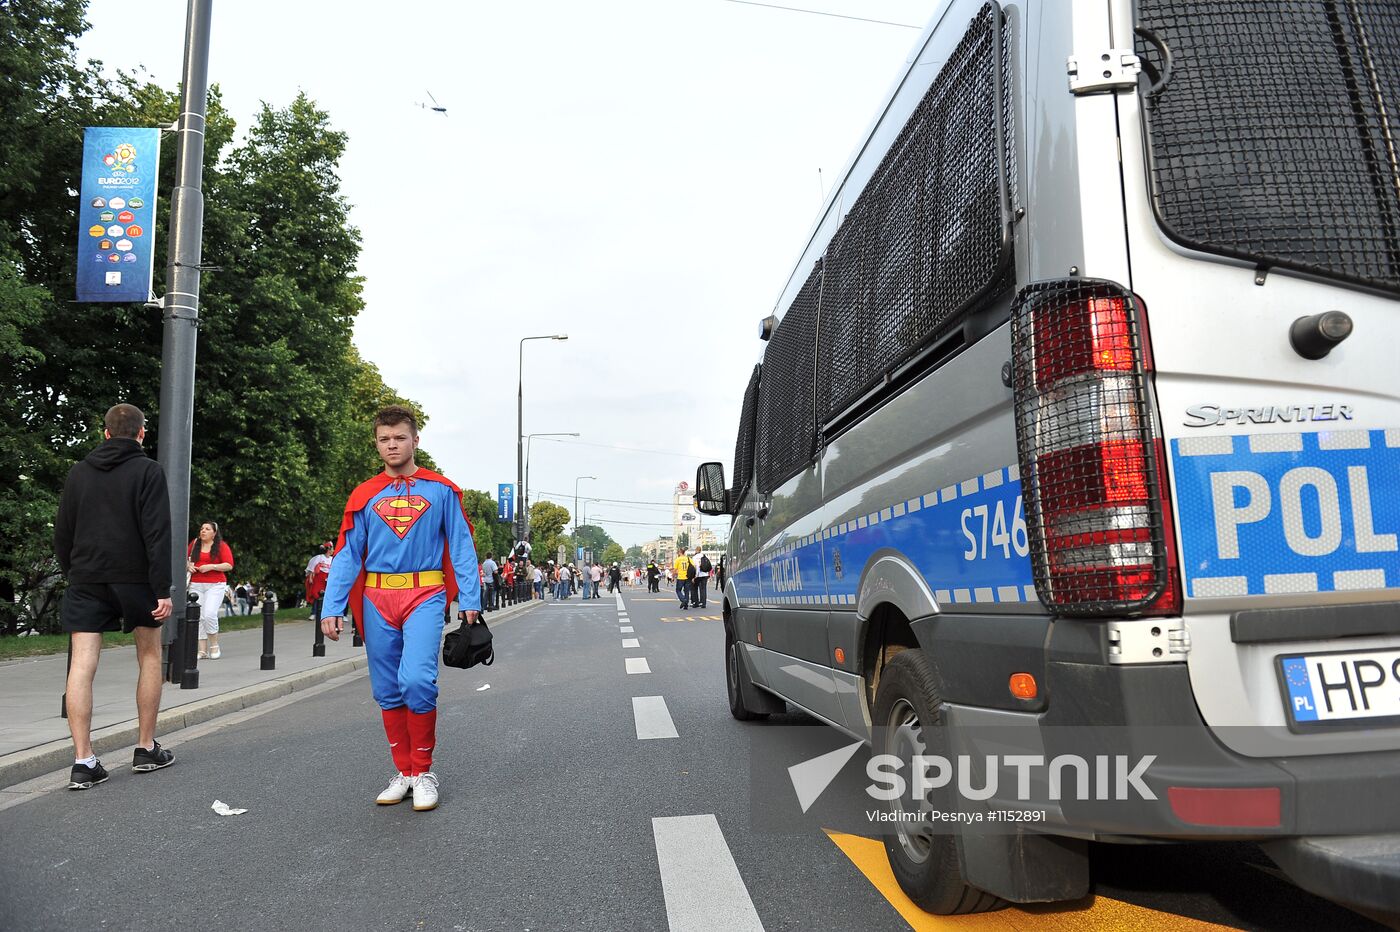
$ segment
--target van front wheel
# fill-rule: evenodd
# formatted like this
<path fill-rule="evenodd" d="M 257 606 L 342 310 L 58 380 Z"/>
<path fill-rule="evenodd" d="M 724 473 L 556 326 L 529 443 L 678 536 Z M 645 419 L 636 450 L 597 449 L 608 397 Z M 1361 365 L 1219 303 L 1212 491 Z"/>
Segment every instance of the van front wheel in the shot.
<path fill-rule="evenodd" d="M 960 838 L 929 822 L 921 823 L 908 817 L 914 809 L 954 809 L 955 801 L 935 796 L 914 803 L 906 792 L 902 797 L 885 803 L 894 831 L 884 839 L 892 872 L 905 893 L 926 912 L 944 915 L 983 912 L 1004 907 L 1007 902 L 966 883 L 959 854 Z M 910 649 L 899 652 L 881 672 L 873 716 L 876 728 L 876 753 L 894 755 L 904 762 L 899 772 L 910 775 L 914 756 L 946 753 L 942 711 L 930 662 L 921 650 Z"/>

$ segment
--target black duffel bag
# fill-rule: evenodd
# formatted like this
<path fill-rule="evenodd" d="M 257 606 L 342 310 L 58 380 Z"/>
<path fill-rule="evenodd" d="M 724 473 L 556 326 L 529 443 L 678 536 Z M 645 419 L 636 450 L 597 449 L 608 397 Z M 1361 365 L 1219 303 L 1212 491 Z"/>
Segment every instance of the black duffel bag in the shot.
<path fill-rule="evenodd" d="M 471 623 L 463 621 L 458 629 L 447 634 L 443 644 L 442 661 L 444 665 L 462 668 L 468 668 L 478 664 L 490 666 L 494 659 L 492 636 L 484 620 L 478 616 L 477 621 Z"/>

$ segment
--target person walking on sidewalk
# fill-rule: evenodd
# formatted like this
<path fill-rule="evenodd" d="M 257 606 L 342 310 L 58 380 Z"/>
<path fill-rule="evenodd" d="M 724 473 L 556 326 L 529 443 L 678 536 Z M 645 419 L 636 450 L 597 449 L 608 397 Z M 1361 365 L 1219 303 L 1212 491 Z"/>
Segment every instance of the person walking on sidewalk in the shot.
<path fill-rule="evenodd" d="M 333 561 L 334 542 L 328 540 L 323 542 L 320 551 L 309 560 L 305 572 L 305 596 L 312 609 L 311 620 L 316 623 L 320 621 L 326 584 Z"/>
<path fill-rule="evenodd" d="M 189 543 L 187 550 L 187 571 L 190 575 L 190 590 L 198 594 L 200 610 L 200 633 L 198 659 L 219 659 L 222 654 L 218 643 L 219 625 L 219 608 L 227 590 L 227 573 L 232 570 L 234 562 L 233 551 L 223 540 L 217 524 L 211 520 L 202 524 L 197 538 Z"/>
<path fill-rule="evenodd" d="M 379 706 L 396 774 L 375 800 L 380 805 L 396 804 L 412 794 L 414 811 L 432 810 L 439 804 L 439 781 L 432 768 L 436 737 L 438 660 L 447 608 L 456 598 L 461 620 L 475 622 L 481 605 L 480 579 L 473 533 L 463 507 L 460 489 L 445 477 L 416 465 L 415 454 L 420 440 L 413 411 L 399 404 L 384 407 L 374 418 L 375 445 L 386 469 L 353 490 L 345 507 L 338 544 L 325 597 L 322 631 L 331 640 L 339 640 L 343 617 L 349 610 L 365 644 L 373 696 Z"/>
<path fill-rule="evenodd" d="M 482 597 L 482 609 L 487 612 L 492 611 L 496 608 L 496 601 L 497 589 L 496 580 L 497 564 L 491 556 L 487 555 L 486 559 L 480 565 L 480 578 L 484 586 Z"/>
<path fill-rule="evenodd" d="M 544 574 L 541 568 L 537 565 L 533 566 L 532 579 L 534 591 L 534 598 L 538 600 L 543 600 L 544 596 L 543 587 L 544 589 Z"/>
<path fill-rule="evenodd" d="M 139 672 L 136 694 L 139 735 L 131 769 L 142 774 L 172 765 L 175 756 L 154 739 L 161 692 L 161 625 L 171 613 L 171 520 L 167 484 L 162 468 L 145 454 L 141 444 L 145 436 L 145 415 L 131 404 L 117 404 L 104 417 L 104 442 L 70 470 L 65 482 L 54 527 L 55 554 L 68 583 L 60 610 L 61 624 L 72 640 L 65 698 L 75 757 L 68 789 L 83 791 L 107 780 L 108 773 L 94 753 L 90 733 L 93 699 L 93 683 L 101 652 L 103 631 L 120 629 L 134 634 Z"/>
<path fill-rule="evenodd" d="M 603 577 L 603 570 L 600 563 L 595 562 L 589 571 L 591 583 L 591 597 L 595 599 L 599 598 L 599 590 Z"/>
<path fill-rule="evenodd" d="M 689 574 L 690 560 L 684 549 L 680 548 L 673 565 L 675 574 L 675 590 L 680 602 L 680 608 L 684 610 L 688 609 L 690 596 L 690 578 Z"/>

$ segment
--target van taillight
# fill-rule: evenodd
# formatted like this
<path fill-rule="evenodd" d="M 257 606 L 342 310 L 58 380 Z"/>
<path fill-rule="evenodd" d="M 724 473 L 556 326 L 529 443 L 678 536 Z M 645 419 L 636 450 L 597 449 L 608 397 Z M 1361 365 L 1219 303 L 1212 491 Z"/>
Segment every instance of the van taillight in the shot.
<path fill-rule="evenodd" d="M 1031 284 L 1020 292 L 1011 311 L 1017 439 L 1036 589 L 1044 604 L 1066 614 L 1175 614 L 1181 610 L 1170 507 L 1166 498 L 1164 445 L 1155 433 L 1147 399 L 1151 359 L 1140 302 L 1122 286 L 1106 281 L 1069 280 Z"/>

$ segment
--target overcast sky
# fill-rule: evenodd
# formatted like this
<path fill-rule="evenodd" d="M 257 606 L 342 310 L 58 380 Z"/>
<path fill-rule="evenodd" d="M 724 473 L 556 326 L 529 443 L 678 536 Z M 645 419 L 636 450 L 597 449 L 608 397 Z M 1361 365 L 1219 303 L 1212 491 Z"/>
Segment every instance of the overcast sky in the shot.
<path fill-rule="evenodd" d="M 422 442 L 457 484 L 489 491 L 515 479 L 517 348 L 521 336 L 567 332 L 569 341 L 525 344 L 525 432 L 578 431 L 578 441 L 534 440 L 530 489 L 571 509 L 576 476 L 583 495 L 657 504 L 590 503 L 586 514 L 625 546 L 670 532 L 669 494 L 705 458 L 730 462 L 746 374 L 761 353 L 757 324 L 774 306 L 822 204 L 820 168 L 828 191 L 869 127 L 920 32 L 908 29 L 712 0 L 555 0 L 524 2 L 215 0 L 210 75 L 242 128 L 262 101 L 283 106 L 304 89 L 350 137 L 341 179 L 364 243 L 360 261 L 367 306 L 356 326 L 356 343 L 395 389 L 421 403 L 430 417 Z M 179 81 L 186 0 L 92 0 L 81 52 L 113 69 L 142 67 L 167 88 Z M 778 0 L 789 5 L 923 26 L 939 0 Z M 446 116 L 419 107 L 429 91 L 449 110 Z"/>

